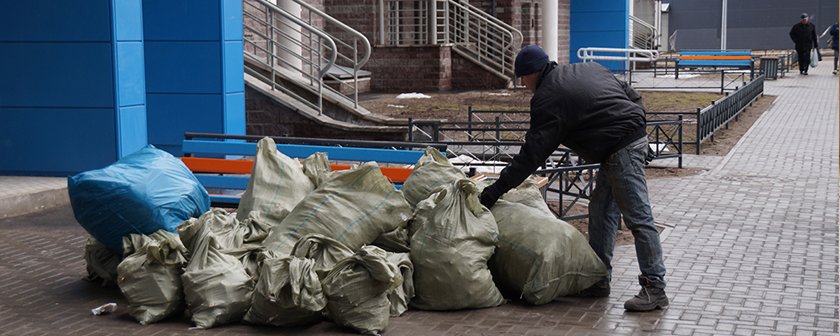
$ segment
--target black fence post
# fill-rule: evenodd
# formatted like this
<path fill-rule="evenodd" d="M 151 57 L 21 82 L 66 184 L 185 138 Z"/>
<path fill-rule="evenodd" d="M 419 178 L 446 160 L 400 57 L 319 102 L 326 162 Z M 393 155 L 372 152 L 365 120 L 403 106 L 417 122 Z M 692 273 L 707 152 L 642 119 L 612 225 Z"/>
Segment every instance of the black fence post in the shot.
<path fill-rule="evenodd" d="M 468 122 L 467 126 L 468 130 L 468 141 L 473 141 L 474 137 L 473 138 L 472 124 L 473 114 L 472 105 L 468 106 Z"/>
<path fill-rule="evenodd" d="M 678 129 L 678 149 L 677 149 L 679 154 L 678 161 L 678 168 L 683 168 L 683 149 L 682 151 L 683 145 L 683 116 L 681 113 L 678 117 L 679 122 Z"/>
<path fill-rule="evenodd" d="M 701 108 L 697 108 L 696 111 L 696 133 L 695 142 L 696 144 L 695 149 L 696 155 L 700 155 L 701 147 L 701 130 L 702 126 L 701 115 Z"/>
<path fill-rule="evenodd" d="M 501 136 L 501 126 L 500 117 L 496 115 L 495 120 L 495 129 L 496 127 L 495 133 L 495 137 L 498 142 L 502 141 Z M 495 146 L 494 157 L 498 158 L 500 151 L 499 146 Z"/>
<path fill-rule="evenodd" d="M 725 74 L 725 70 L 721 70 L 721 94 L 724 94 L 724 89 L 725 83 L 724 85 L 725 77 L 724 79 Z"/>
<path fill-rule="evenodd" d="M 413 142 L 413 138 L 414 128 L 413 118 L 408 118 L 408 142 Z"/>

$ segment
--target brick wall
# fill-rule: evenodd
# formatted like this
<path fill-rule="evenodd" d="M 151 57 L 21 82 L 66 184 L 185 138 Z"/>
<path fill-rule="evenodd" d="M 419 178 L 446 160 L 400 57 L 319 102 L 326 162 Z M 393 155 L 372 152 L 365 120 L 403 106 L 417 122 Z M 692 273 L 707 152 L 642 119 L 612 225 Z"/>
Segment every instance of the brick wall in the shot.
<path fill-rule="evenodd" d="M 558 29 L 559 27 L 558 36 L 558 58 L 557 62 L 561 64 L 569 64 L 570 32 L 570 0 L 559 0 L 558 7 Z"/>
<path fill-rule="evenodd" d="M 451 81 L 453 89 L 463 90 L 478 89 L 502 89 L 508 87 L 508 81 L 497 76 L 482 68 L 473 62 L 463 57 L 456 53 L 452 53 L 452 77 Z"/>
<path fill-rule="evenodd" d="M 427 90 L 448 90 L 452 88 L 451 76 L 452 64 L 451 51 L 449 47 L 433 46 L 389 47 L 380 46 L 375 48 L 370 59 L 364 69 L 372 71 L 371 87 L 373 91 L 388 92 Z"/>
<path fill-rule="evenodd" d="M 246 85 L 245 87 L 246 131 L 247 135 L 260 135 L 326 138 L 395 141 L 405 141 L 406 137 L 405 132 L 392 133 L 352 132 L 325 126 L 302 116 L 288 107 Z"/>

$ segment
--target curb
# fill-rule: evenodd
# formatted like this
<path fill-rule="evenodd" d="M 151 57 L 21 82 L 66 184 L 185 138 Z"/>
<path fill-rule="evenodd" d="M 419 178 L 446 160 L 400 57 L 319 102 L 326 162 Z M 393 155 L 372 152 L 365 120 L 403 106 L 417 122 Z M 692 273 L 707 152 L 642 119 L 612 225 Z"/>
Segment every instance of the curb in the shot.
<path fill-rule="evenodd" d="M 69 195 L 66 187 L 53 189 L 22 195 L 16 195 L 13 197 L 0 198 L 0 219 L 2 219 L 29 214 L 45 210 L 50 208 L 69 205 Z"/>

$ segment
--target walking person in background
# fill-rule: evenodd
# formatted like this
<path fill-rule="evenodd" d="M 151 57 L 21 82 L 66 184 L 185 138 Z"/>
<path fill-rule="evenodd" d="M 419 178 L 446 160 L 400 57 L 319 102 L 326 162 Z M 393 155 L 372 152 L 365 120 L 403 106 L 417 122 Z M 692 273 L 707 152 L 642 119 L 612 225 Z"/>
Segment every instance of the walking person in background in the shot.
<path fill-rule="evenodd" d="M 795 44 L 795 48 L 797 52 L 800 71 L 800 75 L 808 75 L 808 69 L 811 62 L 810 55 L 812 48 L 818 48 L 819 46 L 817 38 L 816 29 L 813 23 L 809 22 L 809 17 L 807 13 L 802 13 L 800 17 L 800 21 L 792 27 L 789 33 L 791 39 Z"/>

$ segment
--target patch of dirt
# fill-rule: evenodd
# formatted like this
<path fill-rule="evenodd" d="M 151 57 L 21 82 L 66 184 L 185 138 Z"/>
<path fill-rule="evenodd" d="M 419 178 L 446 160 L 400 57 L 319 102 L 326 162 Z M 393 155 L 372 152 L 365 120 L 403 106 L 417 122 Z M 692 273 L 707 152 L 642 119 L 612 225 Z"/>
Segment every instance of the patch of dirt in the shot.
<path fill-rule="evenodd" d="M 646 179 L 653 179 L 671 177 L 680 177 L 697 175 L 707 171 L 703 169 L 691 168 L 684 168 L 662 167 L 646 167 L 645 169 Z"/>
<path fill-rule="evenodd" d="M 640 93 L 643 99 L 643 103 L 646 111 L 667 112 L 690 112 L 694 111 L 698 108 L 703 108 L 722 97 L 720 94 L 707 92 L 684 92 L 662 91 L 641 91 Z"/>
<path fill-rule="evenodd" d="M 487 110 L 528 110 L 531 96 L 530 92 L 525 89 L 513 89 L 511 90 L 497 90 L 450 92 L 440 92 L 424 93 L 432 98 L 402 99 L 396 99 L 397 94 L 390 93 L 368 93 L 360 95 L 360 102 L 362 106 L 375 113 L 397 118 L 412 118 L 421 120 L 438 119 L 443 119 L 451 121 L 467 121 L 468 107 L 472 105 L 474 109 Z"/>

